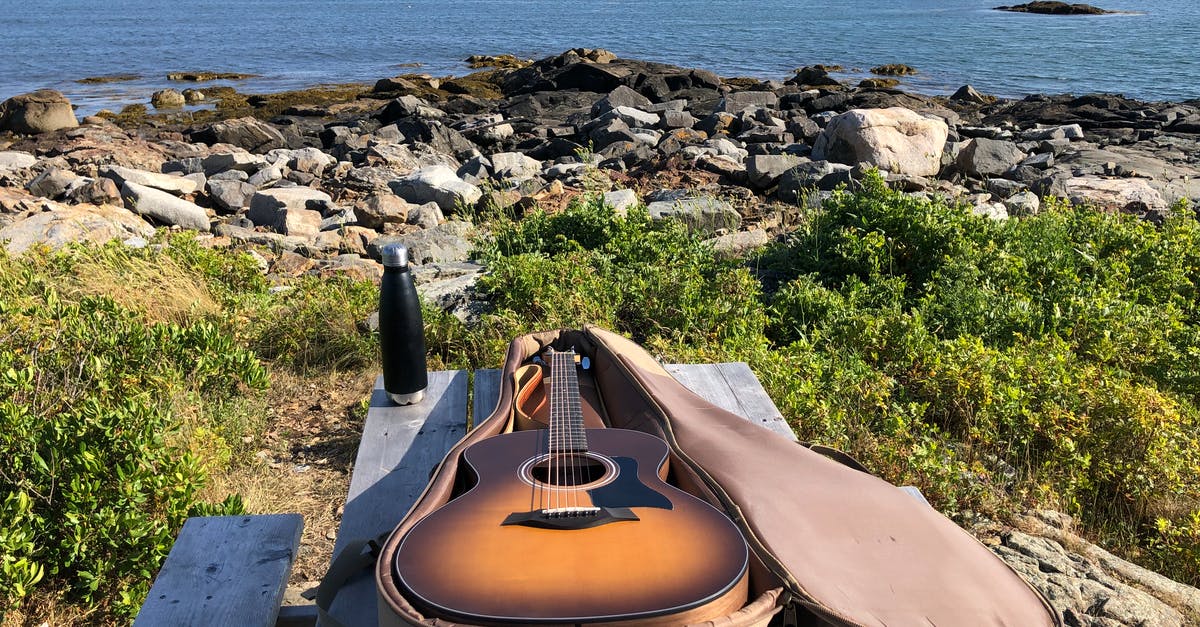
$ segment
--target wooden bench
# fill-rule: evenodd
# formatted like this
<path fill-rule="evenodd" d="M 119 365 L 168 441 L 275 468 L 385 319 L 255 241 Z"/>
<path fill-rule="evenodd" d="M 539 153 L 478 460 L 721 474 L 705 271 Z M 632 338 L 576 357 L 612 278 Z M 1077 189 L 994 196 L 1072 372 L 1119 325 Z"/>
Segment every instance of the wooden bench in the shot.
<path fill-rule="evenodd" d="M 134 623 L 135 627 L 166 627 L 200 625 L 236 625 L 248 627 L 269 627 L 276 624 L 287 580 L 299 546 L 303 522 L 299 513 L 244 516 L 194 517 L 186 520 Z"/>
<path fill-rule="evenodd" d="M 136 625 L 205 625 L 214 624 L 308 626 L 318 623 L 314 605 L 278 607 L 301 532 L 299 515 L 285 515 L 188 519 L 139 616 Z M 469 373 L 462 371 L 430 372 L 426 399 L 416 406 L 394 406 L 387 398 L 380 378 L 375 384 L 334 549 L 334 555 L 354 541 L 376 537 L 393 529 L 424 490 L 431 474 L 446 453 L 467 431 Z M 668 364 L 667 371 L 706 400 L 793 439 L 797 438 L 746 363 L 725 363 L 698 365 Z M 372 570 L 367 569 L 350 579 L 335 598 L 329 613 L 348 627 L 377 625 L 376 591 Z M 500 370 L 480 370 L 473 372 L 472 424 L 478 424 L 493 412 L 500 390 Z"/>

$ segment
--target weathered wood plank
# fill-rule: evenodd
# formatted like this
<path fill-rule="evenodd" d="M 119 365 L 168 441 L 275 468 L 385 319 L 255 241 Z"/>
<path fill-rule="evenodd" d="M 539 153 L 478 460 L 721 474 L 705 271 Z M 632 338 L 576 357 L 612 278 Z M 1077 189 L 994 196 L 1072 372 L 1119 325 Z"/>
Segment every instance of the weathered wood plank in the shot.
<path fill-rule="evenodd" d="M 192 517 L 186 521 L 134 623 L 135 627 L 234 625 L 271 627 L 275 624 L 290 571 L 298 549 L 303 522 L 299 514 Z"/>
<path fill-rule="evenodd" d="M 915 499 L 924 503 L 927 505 L 931 505 L 917 487 L 913 486 L 901 486 L 900 489 L 904 491 Z"/>
<path fill-rule="evenodd" d="M 490 416 L 494 410 L 499 397 L 501 377 L 501 369 L 482 369 L 474 371 L 473 392 L 473 419 L 471 424 L 472 428 Z"/>
<path fill-rule="evenodd" d="M 694 392 L 710 402 L 760 425 L 795 440 L 796 436 L 747 364 L 742 361 L 716 364 L 670 364 L 665 367 L 674 377 Z"/>
<path fill-rule="evenodd" d="M 744 411 L 747 418 L 769 429 L 793 439 L 797 437 L 748 365 L 743 362 L 717 364 L 719 369 Z"/>
<path fill-rule="evenodd" d="M 282 606 L 276 621 L 275 627 L 313 627 L 317 624 L 318 614 L 316 605 L 312 604 L 306 604 L 304 605 Z"/>
<path fill-rule="evenodd" d="M 716 365 L 712 364 L 666 364 L 665 368 L 674 378 L 694 392 L 717 406 L 746 418 L 748 418 L 737 397 L 731 390 Z"/>
<path fill-rule="evenodd" d="M 348 543 L 355 540 L 373 538 L 394 528 L 426 487 L 431 474 L 449 450 L 466 432 L 468 374 L 464 371 L 431 371 L 425 399 L 417 405 L 395 406 L 387 399 L 381 378 L 376 382 L 361 439 L 345 507 L 334 550 L 334 556 Z M 331 615 L 347 625 L 371 625 L 377 622 L 376 600 L 373 573 L 364 570 L 341 590 L 331 608 Z"/>

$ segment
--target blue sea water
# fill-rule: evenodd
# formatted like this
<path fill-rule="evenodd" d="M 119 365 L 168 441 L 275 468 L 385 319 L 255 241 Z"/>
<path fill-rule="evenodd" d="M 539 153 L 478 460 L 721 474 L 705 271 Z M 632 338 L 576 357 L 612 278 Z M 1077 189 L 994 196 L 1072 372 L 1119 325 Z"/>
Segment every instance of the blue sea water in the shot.
<path fill-rule="evenodd" d="M 713 70 L 721 74 L 785 79 L 795 67 L 819 63 L 843 65 L 846 79 L 863 76 L 872 65 L 906 62 L 921 73 L 904 81 L 906 89 L 926 93 L 949 93 L 966 82 L 986 93 L 1015 97 L 1031 93 L 1117 93 L 1148 100 L 1200 99 L 1200 0 L 1093 0 L 1094 4 L 1126 14 L 1076 17 L 1030 15 L 993 11 L 991 7 L 1021 0 L 575 0 L 63 0 L 0 0 L 0 99 L 45 86 L 62 90 L 86 113 L 145 100 L 155 88 L 188 86 L 165 80 L 169 71 L 210 70 L 258 74 L 260 78 L 231 83 L 248 94 L 328 83 L 366 81 L 416 70 L 438 75 L 467 73 L 463 60 L 467 55 L 510 53 L 537 59 L 573 47 L 602 47 L 624 56 Z M 78 84 L 75 79 L 118 73 L 139 74 L 137 81 L 99 85 Z"/>

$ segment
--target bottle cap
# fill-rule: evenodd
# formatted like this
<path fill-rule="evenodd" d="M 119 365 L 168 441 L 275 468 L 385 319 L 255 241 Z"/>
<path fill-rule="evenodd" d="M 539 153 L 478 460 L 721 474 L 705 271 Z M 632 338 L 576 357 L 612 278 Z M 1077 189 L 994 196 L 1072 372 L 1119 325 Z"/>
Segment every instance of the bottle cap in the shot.
<path fill-rule="evenodd" d="M 383 247 L 381 251 L 382 262 L 385 267 L 403 268 L 408 266 L 408 250 L 403 244 L 392 244 Z"/>

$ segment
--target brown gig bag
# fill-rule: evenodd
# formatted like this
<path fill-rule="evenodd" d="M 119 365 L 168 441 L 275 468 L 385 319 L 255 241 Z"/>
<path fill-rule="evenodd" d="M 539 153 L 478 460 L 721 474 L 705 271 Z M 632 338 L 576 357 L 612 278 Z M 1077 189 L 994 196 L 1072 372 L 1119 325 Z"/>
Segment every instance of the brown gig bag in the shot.
<path fill-rule="evenodd" d="M 616 334 L 591 326 L 581 330 L 565 330 L 524 335 L 511 342 L 503 369 L 498 403 L 490 417 L 470 431 L 444 458 L 426 490 L 383 545 L 376 566 L 380 626 L 419 625 L 451 626 L 455 623 L 423 616 L 399 591 L 390 568 L 401 538 L 416 522 L 445 503 L 461 489 L 460 456 L 467 446 L 514 428 L 515 373 L 548 346 L 589 356 L 592 364 L 588 377 L 580 380 L 585 415 L 610 427 L 643 431 L 664 439 L 670 447 L 671 478 L 678 487 L 707 501 L 730 516 L 742 532 L 751 550 L 749 602 L 736 613 L 703 624 L 724 627 L 775 625 L 1027 627 L 1061 627 L 1062 621 L 1042 596 L 981 543 L 931 507 L 856 466 L 842 454 L 828 457 L 709 403 L 675 380 L 642 347 Z M 636 585 L 636 566 L 630 565 L 631 585 Z"/>

